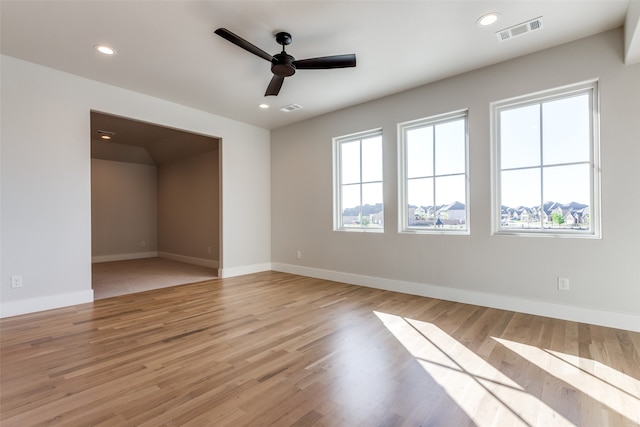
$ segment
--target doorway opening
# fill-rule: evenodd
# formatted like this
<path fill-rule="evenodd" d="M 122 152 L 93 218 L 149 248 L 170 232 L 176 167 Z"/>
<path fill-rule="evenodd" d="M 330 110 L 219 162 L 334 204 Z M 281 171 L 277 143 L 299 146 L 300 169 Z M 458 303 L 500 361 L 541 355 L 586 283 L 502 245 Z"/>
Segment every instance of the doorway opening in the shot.
<path fill-rule="evenodd" d="M 92 284 L 95 299 L 217 278 L 221 263 L 220 139 L 104 113 L 91 111 L 91 126 Z"/>

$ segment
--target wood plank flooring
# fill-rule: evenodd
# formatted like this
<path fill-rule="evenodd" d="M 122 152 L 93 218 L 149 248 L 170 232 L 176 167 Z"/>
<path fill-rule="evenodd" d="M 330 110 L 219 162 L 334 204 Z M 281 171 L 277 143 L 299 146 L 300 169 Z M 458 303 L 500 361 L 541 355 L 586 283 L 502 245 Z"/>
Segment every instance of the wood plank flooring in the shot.
<path fill-rule="evenodd" d="M 378 290 L 275 272 L 266 272 L 104 299 L 88 304 L 0 320 L 0 423 L 3 427 L 51 425 L 70 426 L 608 426 L 640 426 L 640 334 L 632 332 Z"/>

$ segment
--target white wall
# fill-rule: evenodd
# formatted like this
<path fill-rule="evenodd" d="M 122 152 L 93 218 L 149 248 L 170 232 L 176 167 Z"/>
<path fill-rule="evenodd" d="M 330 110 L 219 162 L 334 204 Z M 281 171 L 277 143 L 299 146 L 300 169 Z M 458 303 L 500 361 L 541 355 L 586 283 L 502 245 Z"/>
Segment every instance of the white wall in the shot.
<path fill-rule="evenodd" d="M 124 259 L 141 258 L 158 251 L 158 171 L 155 165 L 120 162 L 97 159 L 91 159 L 91 230 L 92 258 L 93 262 L 100 262 Z"/>
<path fill-rule="evenodd" d="M 270 258 L 270 162 L 269 131 L 155 98 L 64 73 L 3 55 L 0 64 L 2 93 L 1 100 L 1 195 L 0 236 L 1 240 L 0 315 L 5 316 L 90 301 L 93 297 L 91 286 L 90 137 L 90 109 L 222 138 L 222 276 L 268 269 Z M 10 289 L 10 275 L 23 275 L 24 287 L 16 289 Z M 255 216 L 256 205 L 263 211 Z M 215 94 L 210 95 L 215 103 Z"/>
<path fill-rule="evenodd" d="M 303 122 L 273 131 L 271 136 L 272 204 L 272 258 L 274 269 L 425 295 L 640 330 L 640 234 L 636 218 L 640 210 L 640 192 L 635 188 L 640 179 L 640 65 L 624 66 L 622 30 L 616 30 L 595 36 Z M 582 239 L 491 236 L 490 102 L 553 88 L 599 77 L 601 101 L 602 240 Z M 470 236 L 410 235 L 398 233 L 397 123 L 457 110 L 469 108 L 470 150 Z M 332 137 L 382 127 L 384 140 L 384 174 L 385 234 L 332 231 Z M 570 292 L 558 292 L 556 285 L 557 276 L 570 277 Z M 303 259 L 296 259 L 296 250 L 302 251 Z"/>

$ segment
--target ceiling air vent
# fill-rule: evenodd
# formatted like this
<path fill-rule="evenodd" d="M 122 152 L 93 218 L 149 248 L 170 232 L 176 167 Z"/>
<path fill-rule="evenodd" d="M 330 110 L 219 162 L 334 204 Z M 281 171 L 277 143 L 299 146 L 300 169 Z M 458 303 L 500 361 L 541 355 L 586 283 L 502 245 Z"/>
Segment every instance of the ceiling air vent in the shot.
<path fill-rule="evenodd" d="M 541 29 L 543 26 L 542 17 L 538 17 L 529 21 L 501 30 L 497 31 L 496 35 L 499 41 L 504 41 L 537 30 Z"/>
<path fill-rule="evenodd" d="M 280 111 L 287 112 L 287 113 L 290 112 L 298 110 L 303 108 L 302 106 L 294 103 L 281 108 L 280 107 Z"/>

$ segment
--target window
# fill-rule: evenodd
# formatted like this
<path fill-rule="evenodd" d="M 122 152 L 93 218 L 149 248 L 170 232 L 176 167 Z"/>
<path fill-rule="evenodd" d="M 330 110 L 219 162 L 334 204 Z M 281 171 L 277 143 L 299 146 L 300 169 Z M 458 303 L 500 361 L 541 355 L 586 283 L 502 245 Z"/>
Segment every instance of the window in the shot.
<path fill-rule="evenodd" d="M 543 93 L 492 104 L 494 163 L 494 232 L 509 234 L 543 234 L 577 236 L 599 236 L 599 192 L 597 82 L 590 82 Z"/>
<path fill-rule="evenodd" d="M 377 130 L 341 137 L 334 139 L 334 151 L 335 211 L 334 229 L 338 230 L 383 231 L 384 224 L 383 207 L 383 177 L 382 146 L 382 130 Z"/>
<path fill-rule="evenodd" d="M 400 230 L 406 232 L 432 232 L 461 233 L 468 234 L 467 161 L 467 110 L 447 114 L 400 124 L 398 126 L 399 133 L 401 186 L 400 217 Z"/>

